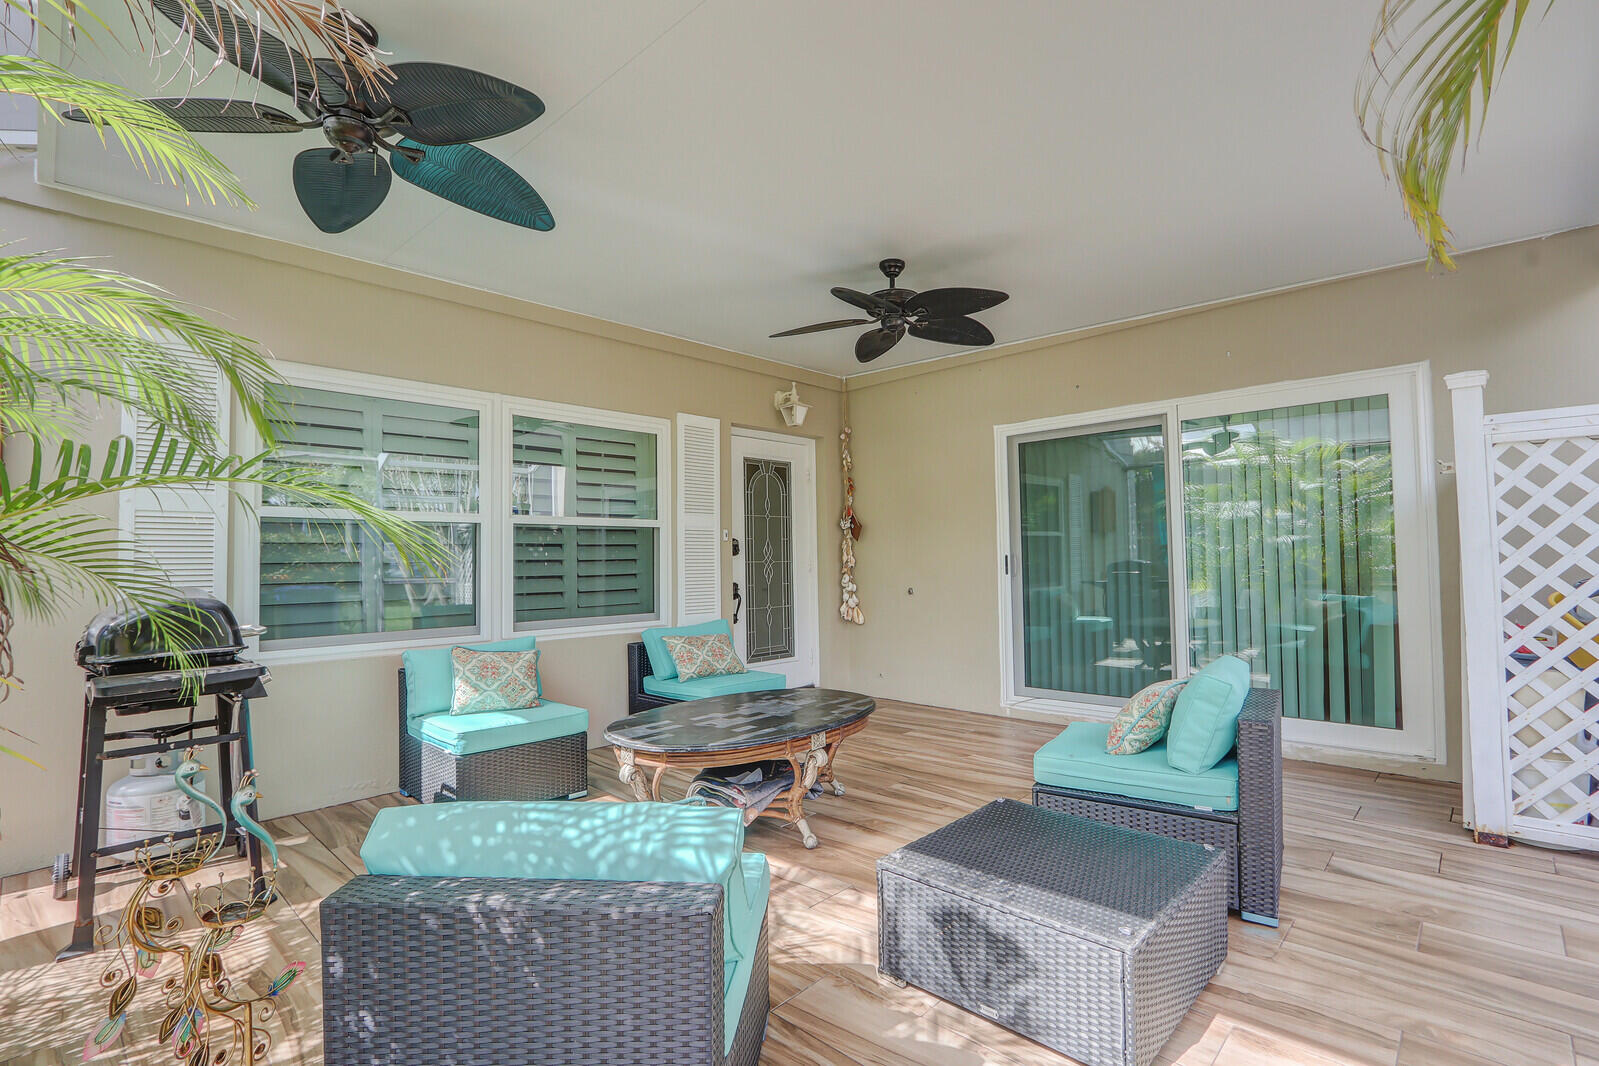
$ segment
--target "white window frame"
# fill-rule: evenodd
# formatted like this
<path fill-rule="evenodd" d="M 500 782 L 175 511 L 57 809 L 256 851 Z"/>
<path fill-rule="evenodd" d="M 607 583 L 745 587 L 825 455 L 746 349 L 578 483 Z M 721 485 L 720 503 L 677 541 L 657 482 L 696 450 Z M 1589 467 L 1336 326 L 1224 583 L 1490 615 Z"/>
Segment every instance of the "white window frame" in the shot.
<path fill-rule="evenodd" d="M 505 467 L 498 494 L 504 517 L 505 534 L 500 559 L 500 575 L 504 593 L 500 628 L 506 635 L 535 634 L 542 640 L 554 636 L 600 635 L 632 632 L 666 620 L 672 591 L 671 525 L 672 487 L 672 422 L 666 419 L 521 398 L 504 397 L 499 449 Z M 656 516 L 655 520 L 566 516 L 511 515 L 512 479 L 511 463 L 512 431 L 516 416 L 529 416 L 571 423 L 653 434 L 656 439 Z M 510 533 L 515 525 L 564 525 L 578 527 L 656 528 L 655 607 L 653 614 L 517 624 L 514 618 L 514 537 Z"/>
<path fill-rule="evenodd" d="M 252 640 L 252 650 L 268 665 L 352 659 L 391 654 L 405 650 L 505 639 L 523 633 L 535 633 L 541 642 L 577 637 L 632 633 L 670 618 L 673 573 L 672 542 L 672 436 L 670 420 L 305 364 L 280 362 L 274 365 L 288 385 L 477 410 L 480 418 L 480 495 L 478 512 L 459 515 L 396 512 L 428 522 L 476 522 L 478 526 L 478 625 L 470 630 L 419 631 L 404 635 L 377 634 L 351 638 L 318 638 L 318 643 L 260 650 L 260 639 Z M 582 524 L 656 527 L 656 613 L 647 618 L 572 620 L 516 629 L 512 594 L 511 429 L 516 414 L 652 433 L 656 436 L 657 518 L 654 522 L 630 519 L 583 520 Z M 232 522 L 231 598 L 246 621 L 260 617 L 260 496 L 256 493 L 242 496 L 243 519 Z M 247 419 L 236 418 L 238 451 L 248 455 L 259 451 L 263 443 Z"/>
<path fill-rule="evenodd" d="M 1384 394 L 1388 395 L 1391 439 L 1411 451 L 1408 463 L 1395 454 L 1394 489 L 1397 564 L 1400 575 L 1400 661 L 1404 663 L 1402 700 L 1414 728 L 1383 729 L 1284 719 L 1285 750 L 1313 754 L 1330 752 L 1409 762 L 1440 763 L 1446 759 L 1436 485 L 1429 363 L 1423 362 L 1311 379 L 1303 379 L 995 426 L 995 477 L 1001 702 L 1006 710 L 1109 721 L 1122 702 L 1045 698 L 1018 691 L 1012 582 L 1012 449 L 1018 438 L 1146 421 L 1162 423 L 1168 436 L 1166 470 L 1169 500 L 1180 500 L 1182 449 L 1170 445 L 1178 436 L 1182 419 Z M 1179 509 L 1168 515 L 1173 646 L 1188 645 L 1186 524 Z M 1175 675 L 1182 678 L 1191 673 L 1186 656 L 1174 656 Z"/>
<path fill-rule="evenodd" d="M 499 406 L 492 394 L 387 377 L 298 364 L 276 363 L 276 368 L 287 385 L 474 410 L 479 413 L 479 510 L 456 514 L 433 512 L 393 512 L 398 516 L 433 523 L 478 525 L 477 592 L 477 626 L 405 633 L 318 637 L 261 650 L 260 657 L 266 663 L 308 662 L 389 653 L 399 650 L 493 639 L 494 620 L 501 591 L 484 563 L 497 557 L 503 530 L 485 508 L 486 487 L 498 483 L 500 461 L 496 448 Z M 256 492 L 249 501 L 249 519 L 235 523 L 237 559 L 234 599 L 246 619 L 260 617 L 260 496 Z M 262 440 L 246 420 L 241 420 L 246 453 L 253 454 L 262 448 Z M 322 508 L 304 508 L 305 517 L 327 518 L 330 514 Z M 273 509 L 273 514 L 293 514 L 296 509 Z"/>

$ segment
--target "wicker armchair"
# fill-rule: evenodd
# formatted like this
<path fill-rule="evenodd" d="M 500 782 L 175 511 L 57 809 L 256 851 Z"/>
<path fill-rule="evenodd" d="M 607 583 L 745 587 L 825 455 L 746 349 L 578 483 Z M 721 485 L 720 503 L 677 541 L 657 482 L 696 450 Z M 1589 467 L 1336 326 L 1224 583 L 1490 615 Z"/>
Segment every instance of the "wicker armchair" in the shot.
<path fill-rule="evenodd" d="M 401 792 L 424 803 L 455 800 L 543 800 L 584 797 L 587 793 L 587 733 L 583 732 L 473 754 L 455 755 L 413 736 L 409 730 L 408 693 L 404 668 L 398 671 L 399 780 Z"/>
<path fill-rule="evenodd" d="M 362 875 L 344 885 L 321 903 L 324 1058 L 328 1066 L 397 1066 L 493 1063 L 497 1066 L 543 1066 L 560 1063 L 626 1066 L 754 1066 L 760 1054 L 769 1004 L 766 925 L 762 926 L 746 995 L 730 1051 L 725 1051 L 722 886 L 682 883 L 374 876 Z"/>
<path fill-rule="evenodd" d="M 642 641 L 628 643 L 627 649 L 628 677 L 628 713 L 633 714 L 678 702 L 650 694 L 643 689 L 643 678 L 653 675 L 653 668 L 649 660 L 646 648 Z"/>
<path fill-rule="evenodd" d="M 1281 694 L 1272 689 L 1251 689 L 1237 721 L 1238 805 L 1237 811 L 1212 811 L 1103 793 L 1076 790 L 1035 782 L 1032 799 L 1035 805 L 1162 835 L 1225 848 L 1233 853 L 1231 905 L 1247 921 L 1277 926 L 1283 843 L 1281 743 Z"/>

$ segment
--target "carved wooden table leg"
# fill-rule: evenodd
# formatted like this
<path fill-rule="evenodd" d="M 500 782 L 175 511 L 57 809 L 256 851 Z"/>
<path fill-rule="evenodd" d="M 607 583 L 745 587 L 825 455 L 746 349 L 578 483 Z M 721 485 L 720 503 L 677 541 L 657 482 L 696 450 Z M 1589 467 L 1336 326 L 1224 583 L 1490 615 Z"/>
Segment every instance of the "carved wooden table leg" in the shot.
<path fill-rule="evenodd" d="M 815 849 L 820 841 L 811 830 L 804 815 L 803 802 L 823 771 L 830 768 L 830 757 L 835 745 L 829 746 L 824 733 L 812 735 L 809 739 L 808 747 L 802 757 L 790 756 L 789 761 L 794 771 L 795 783 L 791 788 L 789 802 L 790 813 L 802 836 L 802 841 L 807 850 Z"/>
<path fill-rule="evenodd" d="M 618 777 L 622 784 L 630 786 L 637 799 L 641 801 L 653 801 L 659 798 L 656 789 L 660 776 L 658 771 L 652 781 L 647 781 L 646 776 L 642 769 L 636 765 L 636 753 L 630 749 L 617 747 L 613 749 L 620 765 Z"/>
<path fill-rule="evenodd" d="M 846 791 L 842 783 L 838 781 L 834 775 L 834 761 L 841 741 L 835 741 L 827 746 L 827 762 L 822 772 L 820 779 L 823 783 L 830 785 L 834 795 L 840 797 L 845 795 Z"/>

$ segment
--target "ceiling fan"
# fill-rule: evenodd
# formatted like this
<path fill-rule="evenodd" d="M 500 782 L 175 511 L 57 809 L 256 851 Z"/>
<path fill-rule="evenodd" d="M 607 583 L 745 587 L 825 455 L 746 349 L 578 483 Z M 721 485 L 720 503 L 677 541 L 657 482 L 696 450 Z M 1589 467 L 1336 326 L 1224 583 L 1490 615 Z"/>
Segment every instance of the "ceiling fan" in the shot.
<path fill-rule="evenodd" d="M 151 0 L 155 8 L 226 60 L 270 87 L 293 97 L 306 122 L 277 108 L 245 100 L 182 98 L 147 100 L 187 130 L 198 133 L 278 134 L 320 129 L 332 147 L 305 149 L 293 159 L 292 179 L 299 202 L 313 223 L 325 233 L 343 232 L 369 217 L 387 197 L 394 175 L 444 199 L 499 220 L 540 231 L 554 228 L 554 216 L 538 193 L 514 169 L 470 143 L 501 136 L 522 128 L 544 114 L 544 104 L 534 93 L 496 77 L 466 68 L 431 62 L 389 63 L 393 78 L 378 84 L 359 83 L 332 59 L 307 57 L 209 0 Z M 377 44 L 377 32 L 365 21 L 343 12 L 339 16 L 370 45 Z M 76 109 L 63 117 L 87 122 Z M 189 3 L 202 15 L 194 22 Z"/>
<path fill-rule="evenodd" d="M 820 323 L 772 334 L 772 339 L 877 322 L 877 327 L 860 335 L 855 346 L 856 359 L 865 364 L 887 352 L 907 334 L 920 339 L 965 346 L 987 346 L 996 340 L 987 327 L 969 316 L 1007 301 L 1009 294 L 995 290 L 958 287 L 916 291 L 896 287 L 895 280 L 905 268 L 903 259 L 891 258 L 880 261 L 879 268 L 889 282 L 888 288 L 869 294 L 842 287 L 831 288 L 833 296 L 866 312 L 870 317 Z"/>

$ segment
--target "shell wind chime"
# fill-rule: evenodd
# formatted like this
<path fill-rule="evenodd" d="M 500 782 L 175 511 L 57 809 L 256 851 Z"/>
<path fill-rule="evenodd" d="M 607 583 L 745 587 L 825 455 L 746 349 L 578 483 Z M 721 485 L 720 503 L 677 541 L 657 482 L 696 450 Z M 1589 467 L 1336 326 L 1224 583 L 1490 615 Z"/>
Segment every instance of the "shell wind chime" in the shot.
<path fill-rule="evenodd" d="M 222 883 L 190 892 L 183 880 L 217 856 L 227 838 L 226 830 L 181 841 L 171 838 L 133 854 L 143 878 L 114 925 L 100 925 L 95 937 L 102 946 L 113 946 L 116 954 L 99 977 L 99 987 L 110 990 L 106 1019 L 84 1044 L 85 1063 L 110 1051 L 122 1040 L 140 983 L 154 983 L 165 966 L 170 972 L 159 984 L 165 1007 L 155 1036 L 170 1047 L 175 1060 L 188 1066 L 250 1066 L 263 1060 L 274 1042 L 269 1030 L 261 1026 L 276 1015 L 276 1001 L 306 968 L 306 962 L 293 962 L 260 995 L 229 977 L 221 952 L 247 925 L 261 917 L 277 897 L 278 852 L 270 835 L 250 814 L 260 794 L 252 770 L 242 780 L 231 801 L 233 822 L 260 843 L 271 861 L 270 871 L 243 895 L 231 894 Z M 173 776 L 179 790 L 226 826 L 228 813 L 196 784 L 205 767 L 197 761 L 197 749 L 189 748 Z M 199 932 L 198 938 L 187 937 L 183 917 L 169 917 L 156 901 L 187 895 Z"/>
<path fill-rule="evenodd" d="M 850 445 L 852 430 L 846 425 L 841 435 L 841 457 L 844 505 L 840 521 L 841 536 L 841 598 L 839 613 L 843 621 L 859 625 L 864 624 L 864 616 L 859 601 L 858 587 L 855 578 L 856 559 L 854 547 L 864 528 L 855 513 L 854 504 L 855 485 L 852 473 L 853 463 Z"/>

